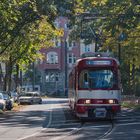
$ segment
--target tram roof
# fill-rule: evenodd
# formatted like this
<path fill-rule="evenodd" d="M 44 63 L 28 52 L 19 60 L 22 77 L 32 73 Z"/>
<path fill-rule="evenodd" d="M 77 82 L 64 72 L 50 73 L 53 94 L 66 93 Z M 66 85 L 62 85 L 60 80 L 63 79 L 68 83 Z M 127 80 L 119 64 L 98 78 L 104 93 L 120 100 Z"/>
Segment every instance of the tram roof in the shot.
<path fill-rule="evenodd" d="M 117 65 L 120 65 L 119 61 L 115 58 L 113 57 L 103 57 L 97 56 L 99 57 L 87 57 L 81 58 L 76 61 L 76 65 L 75 65 L 76 67 L 79 63 L 80 62 L 86 60 L 112 60 L 116 61 Z"/>

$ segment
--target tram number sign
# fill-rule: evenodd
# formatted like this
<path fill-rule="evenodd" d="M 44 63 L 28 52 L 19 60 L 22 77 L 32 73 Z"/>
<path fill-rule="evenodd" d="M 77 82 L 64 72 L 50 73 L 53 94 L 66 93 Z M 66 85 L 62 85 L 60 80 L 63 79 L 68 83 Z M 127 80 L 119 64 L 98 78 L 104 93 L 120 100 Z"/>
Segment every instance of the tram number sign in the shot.
<path fill-rule="evenodd" d="M 96 108 L 95 111 L 95 117 L 98 118 L 105 118 L 106 116 L 106 109 L 104 108 Z"/>
<path fill-rule="evenodd" d="M 111 65 L 111 61 L 109 60 L 87 60 L 86 63 L 88 65 Z"/>

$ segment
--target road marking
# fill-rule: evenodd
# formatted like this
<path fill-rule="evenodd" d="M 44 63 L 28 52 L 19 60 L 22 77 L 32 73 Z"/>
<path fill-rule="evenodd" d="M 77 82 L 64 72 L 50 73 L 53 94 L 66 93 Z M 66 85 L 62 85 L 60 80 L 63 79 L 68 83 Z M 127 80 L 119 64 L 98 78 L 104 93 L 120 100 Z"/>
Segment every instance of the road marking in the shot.
<path fill-rule="evenodd" d="M 43 131 L 49 128 L 52 122 L 52 104 L 51 107 L 49 115 L 49 121 L 46 127 L 47 128 L 43 128 L 40 130 L 36 130 L 39 132 L 36 132 L 30 135 L 17 139 L 18 140 L 23 140 L 37 135 L 42 131 Z"/>

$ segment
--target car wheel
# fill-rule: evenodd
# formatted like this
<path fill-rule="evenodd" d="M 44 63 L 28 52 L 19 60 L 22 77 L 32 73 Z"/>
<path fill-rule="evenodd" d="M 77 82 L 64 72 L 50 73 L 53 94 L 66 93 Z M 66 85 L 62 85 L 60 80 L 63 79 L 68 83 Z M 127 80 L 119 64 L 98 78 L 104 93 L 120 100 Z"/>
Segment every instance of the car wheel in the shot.
<path fill-rule="evenodd" d="M 7 110 L 11 110 L 12 108 L 11 104 L 10 106 L 9 104 L 6 108 Z"/>
<path fill-rule="evenodd" d="M 6 109 L 5 105 L 4 104 L 0 110 L 5 111 Z"/>
<path fill-rule="evenodd" d="M 11 110 L 12 108 L 13 107 L 8 107 L 7 110 Z"/>
<path fill-rule="evenodd" d="M 33 100 L 31 100 L 30 102 L 31 106 L 33 104 Z"/>
<path fill-rule="evenodd" d="M 40 99 L 39 104 L 42 104 L 42 100 L 41 101 Z"/>

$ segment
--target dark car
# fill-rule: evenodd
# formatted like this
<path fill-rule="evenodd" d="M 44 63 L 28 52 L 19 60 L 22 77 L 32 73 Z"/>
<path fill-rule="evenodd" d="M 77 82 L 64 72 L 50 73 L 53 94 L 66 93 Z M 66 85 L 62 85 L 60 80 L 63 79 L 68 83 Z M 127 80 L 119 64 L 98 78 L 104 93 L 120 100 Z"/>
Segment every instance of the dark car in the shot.
<path fill-rule="evenodd" d="M 3 93 L 3 97 L 6 103 L 6 106 L 5 106 L 7 110 L 11 110 L 13 107 L 13 101 L 11 100 L 9 95 L 5 93 Z"/>

